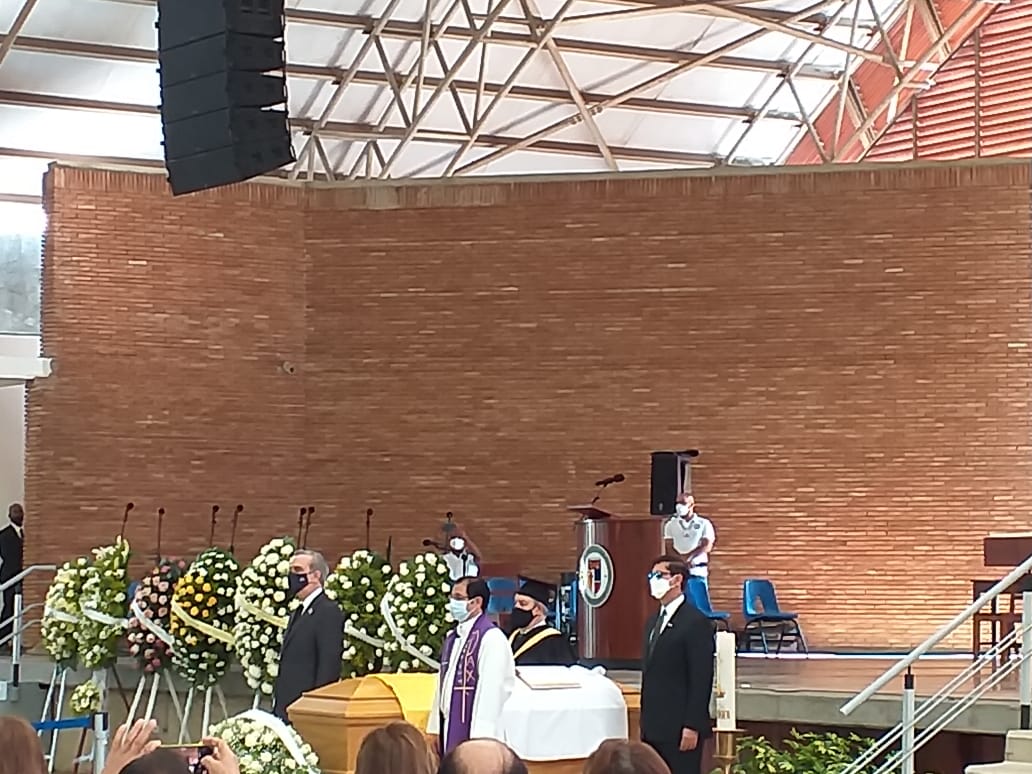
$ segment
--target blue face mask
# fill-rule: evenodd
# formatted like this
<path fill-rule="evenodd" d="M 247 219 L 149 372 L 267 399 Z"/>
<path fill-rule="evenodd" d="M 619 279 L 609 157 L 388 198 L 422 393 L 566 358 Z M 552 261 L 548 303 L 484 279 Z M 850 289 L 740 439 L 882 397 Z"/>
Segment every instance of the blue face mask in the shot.
<path fill-rule="evenodd" d="M 460 624 L 465 621 L 470 617 L 470 612 L 468 606 L 468 600 L 463 600 L 449 599 L 448 604 L 448 610 L 453 619 Z"/>

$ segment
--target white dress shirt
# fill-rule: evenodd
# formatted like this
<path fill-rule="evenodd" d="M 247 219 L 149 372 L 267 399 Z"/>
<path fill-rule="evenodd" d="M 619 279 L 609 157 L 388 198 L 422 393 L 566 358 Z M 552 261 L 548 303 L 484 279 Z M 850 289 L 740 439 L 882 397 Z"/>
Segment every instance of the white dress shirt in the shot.
<path fill-rule="evenodd" d="M 307 613 L 313 603 L 318 596 L 323 593 L 323 587 L 318 587 L 313 590 L 311 594 L 305 598 L 302 602 L 300 615 Z"/>
<path fill-rule="evenodd" d="M 488 738 L 503 741 L 502 714 L 504 706 L 512 693 L 515 683 L 515 665 L 512 651 L 508 641 L 501 629 L 494 627 L 483 634 L 478 656 L 478 683 L 473 702 L 470 738 Z M 447 672 L 442 679 L 435 680 L 435 691 L 427 725 L 427 734 L 442 735 L 441 716 L 447 721 L 449 715 L 456 670 L 462 651 L 476 618 L 472 618 L 457 626 L 457 636 L 452 650 Z"/>

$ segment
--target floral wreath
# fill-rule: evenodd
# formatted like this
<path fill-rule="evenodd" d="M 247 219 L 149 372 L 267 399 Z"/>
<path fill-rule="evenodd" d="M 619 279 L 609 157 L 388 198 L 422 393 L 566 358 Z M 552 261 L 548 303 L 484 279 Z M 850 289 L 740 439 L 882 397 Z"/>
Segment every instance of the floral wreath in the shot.
<path fill-rule="evenodd" d="M 343 557 L 325 583 L 325 593 L 340 606 L 345 618 L 342 669 L 342 679 L 358 677 L 383 671 L 386 641 L 392 638 L 379 607 L 393 573 L 392 568 L 380 555 L 364 550 L 357 550 L 350 556 Z"/>
<path fill-rule="evenodd" d="M 78 648 L 79 660 L 83 667 L 93 670 L 105 668 L 116 662 L 118 642 L 128 626 L 127 614 L 128 566 L 131 553 L 129 543 L 119 536 L 114 544 L 93 550 L 94 562 L 87 572 L 81 593 L 82 621 L 78 630 L 79 644 Z"/>
<path fill-rule="evenodd" d="M 51 659 L 61 668 L 71 668 L 76 664 L 78 652 L 78 631 L 81 624 L 81 611 L 80 604 L 83 587 L 89 575 L 90 563 L 84 556 L 66 563 L 59 568 L 46 594 L 41 625 L 41 634 L 44 647 Z"/>
<path fill-rule="evenodd" d="M 210 735 L 224 741 L 237 756 L 240 774 L 318 774 L 319 758 L 310 746 L 290 727 L 274 716 L 259 710 L 251 710 L 214 725 L 210 730 Z"/>
<path fill-rule="evenodd" d="M 171 603 L 176 583 L 189 567 L 184 559 L 164 559 L 141 580 L 130 606 L 130 617 L 128 639 L 131 655 L 135 660 L 138 668 L 148 674 L 164 672 L 170 668 L 172 663 L 171 647 L 174 639 L 170 633 Z"/>
<path fill-rule="evenodd" d="M 235 619 L 235 592 L 239 566 L 233 556 L 221 549 L 210 548 L 198 556 L 176 585 L 171 604 L 170 633 L 174 640 L 172 647 L 172 665 L 176 673 L 197 690 L 214 686 L 228 671 L 233 651 L 233 627 Z"/>
<path fill-rule="evenodd" d="M 76 687 L 69 699 L 69 707 L 74 715 L 80 717 L 91 716 L 100 711 L 102 706 L 103 694 L 102 689 L 92 678 Z"/>
<path fill-rule="evenodd" d="M 387 661 L 397 672 L 435 672 L 441 667 L 434 657 L 440 653 L 446 634 L 453 621 L 447 610 L 447 601 L 451 586 L 448 568 L 442 557 L 429 551 L 400 564 L 395 575 L 391 580 L 381 602 L 381 612 L 392 638 L 387 644 Z"/>
<path fill-rule="evenodd" d="M 299 604 L 298 600 L 289 598 L 288 580 L 290 559 L 295 553 L 295 542 L 289 538 L 277 538 L 264 545 L 250 565 L 243 570 L 238 581 L 236 599 L 237 619 L 234 627 L 235 647 L 247 683 L 251 689 L 266 696 L 271 696 L 279 667 L 279 658 L 284 633 L 291 613 Z"/>

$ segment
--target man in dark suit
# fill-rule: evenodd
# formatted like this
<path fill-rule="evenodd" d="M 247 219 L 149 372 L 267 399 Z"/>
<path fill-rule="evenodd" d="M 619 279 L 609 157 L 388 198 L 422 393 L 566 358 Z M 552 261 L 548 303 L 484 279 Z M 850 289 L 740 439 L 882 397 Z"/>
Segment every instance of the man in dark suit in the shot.
<path fill-rule="evenodd" d="M 689 569 L 679 556 L 663 556 L 654 561 L 648 580 L 651 593 L 661 607 L 646 625 L 643 653 L 640 721 L 642 740 L 656 750 L 674 774 L 700 774 L 703 743 L 711 735 L 710 702 L 714 675 L 715 637 L 712 623 L 684 598 L 684 587 Z"/>
<path fill-rule="evenodd" d="M 8 515 L 9 525 L 0 530 L 0 585 L 2 585 L 23 571 L 24 520 L 24 510 L 21 504 L 15 503 L 9 507 Z M 14 613 L 15 585 L 4 589 L 0 602 L 0 643 L 4 643 L 1 647 L 11 648 L 12 642 L 6 640 L 13 632 L 13 624 L 8 622 Z"/>
<path fill-rule="evenodd" d="M 340 607 L 323 592 L 323 585 L 330 572 L 325 558 L 317 552 L 302 550 L 293 557 L 290 564 L 289 591 L 301 601 L 301 605 L 292 613 L 284 637 L 280 655 L 279 671 L 274 688 L 274 712 L 282 721 L 289 722 L 286 710 L 305 693 L 338 681 L 341 676 L 344 620 Z"/>

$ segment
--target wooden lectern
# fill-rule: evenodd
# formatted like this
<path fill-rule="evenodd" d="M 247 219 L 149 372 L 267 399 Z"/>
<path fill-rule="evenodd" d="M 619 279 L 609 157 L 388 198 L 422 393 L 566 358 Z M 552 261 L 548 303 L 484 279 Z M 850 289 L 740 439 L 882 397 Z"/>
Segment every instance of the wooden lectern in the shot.
<path fill-rule="evenodd" d="M 582 659 L 612 668 L 637 668 L 641 658 L 645 624 L 658 605 L 649 593 L 647 578 L 651 561 L 663 552 L 663 520 L 658 518 L 619 518 L 592 505 L 570 507 L 569 510 L 582 516 L 577 524 L 579 553 L 578 570 L 578 607 L 577 624 L 580 655 Z"/>
<path fill-rule="evenodd" d="M 984 566 L 989 567 L 1005 567 L 1014 568 L 1023 563 L 1032 553 L 1032 533 L 997 533 L 991 534 L 984 538 L 983 546 Z"/>

